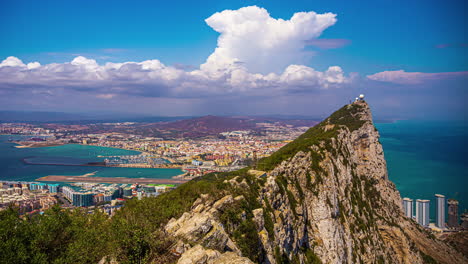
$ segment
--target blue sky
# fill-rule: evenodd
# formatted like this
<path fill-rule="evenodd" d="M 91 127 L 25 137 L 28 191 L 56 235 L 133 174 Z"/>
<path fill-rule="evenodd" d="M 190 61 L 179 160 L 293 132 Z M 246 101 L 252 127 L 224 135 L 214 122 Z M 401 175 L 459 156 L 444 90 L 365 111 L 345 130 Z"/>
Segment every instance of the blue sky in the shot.
<path fill-rule="evenodd" d="M 430 72 L 467 70 L 468 62 L 460 53 L 463 47 L 435 48 L 441 44 L 459 44 L 468 43 L 468 36 L 466 32 L 467 18 L 462 14 L 466 8 L 466 1 L 359 1 L 359 5 L 353 1 L 276 1 L 160 1 L 138 1 L 130 5 L 128 1 L 18 1 L 3 1 L 0 15 L 2 40 L 0 57 L 5 57 L 14 55 L 26 60 L 38 60 L 46 62 L 64 62 L 76 53 L 103 54 L 102 49 L 124 49 L 128 50 L 114 60 L 157 58 L 167 64 L 180 63 L 197 65 L 201 64 L 216 46 L 217 33 L 207 26 L 203 20 L 212 14 L 225 9 L 234 9 L 253 4 L 263 7 L 274 17 L 287 19 L 294 13 L 299 11 L 332 12 L 338 14 L 338 23 L 323 34 L 322 38 L 343 38 L 352 40 L 352 45 L 339 50 L 323 52 L 313 64 L 323 68 L 331 64 L 340 64 L 352 71 L 363 71 L 369 74 L 382 69 L 407 67 L 408 70 Z M 54 58 L 47 53 L 65 53 Z"/>
<path fill-rule="evenodd" d="M 440 88 L 450 84 L 455 101 L 465 97 L 466 78 L 464 74 L 456 75 L 426 75 L 423 80 L 404 82 L 398 81 L 382 82 L 381 78 L 370 79 L 365 77 L 381 72 L 402 70 L 406 72 L 435 73 L 468 72 L 467 56 L 468 42 L 466 31 L 465 1 L 329 1 L 132 1 L 7 1 L 0 2 L 0 61 L 12 55 L 26 63 L 37 61 L 43 66 L 52 63 L 67 64 L 78 56 L 94 60 L 100 65 L 107 63 L 138 62 L 157 59 L 166 66 L 192 71 L 199 68 L 215 50 L 220 33 L 204 21 L 217 12 L 255 5 L 265 9 L 273 19 L 289 20 L 294 13 L 314 11 L 319 14 L 330 12 L 336 15 L 337 22 L 328 26 L 317 36 L 310 39 L 331 39 L 336 47 L 332 48 L 309 44 L 303 48 L 304 58 L 299 60 L 294 56 L 285 58 L 289 64 L 303 65 L 325 73 L 330 66 L 339 66 L 347 78 L 355 73 L 360 76 L 333 90 L 319 81 L 314 83 L 314 88 L 308 90 L 291 86 L 289 90 L 275 96 L 277 101 L 279 96 L 285 105 L 282 110 L 297 114 L 308 114 L 306 110 L 285 103 L 298 93 L 313 97 L 313 102 L 324 102 L 323 98 L 327 98 L 329 104 L 313 108 L 316 113 L 325 113 L 341 102 L 336 98 L 364 90 L 375 97 L 386 96 L 386 89 L 391 93 L 391 87 L 398 87 L 403 95 L 409 92 L 435 101 Z M 69 95 L 81 92 L 76 98 L 86 101 L 86 96 L 100 96 L 110 107 L 102 110 L 115 111 L 123 109 L 116 107 L 126 99 L 146 105 L 159 104 L 180 105 L 176 114 L 214 114 L 220 110 L 202 106 L 209 104 L 208 98 L 220 98 L 227 101 L 238 100 L 259 102 L 263 111 L 248 107 L 252 112 L 273 113 L 279 109 L 265 110 L 266 105 L 273 103 L 275 99 L 248 93 L 241 94 L 249 88 L 241 88 L 235 93 L 209 93 L 199 92 L 200 96 L 192 95 L 187 98 L 162 91 L 172 89 L 170 84 L 164 83 L 164 89 L 151 83 L 159 92 L 124 93 L 129 98 L 118 98 L 117 93 L 99 90 L 88 82 L 84 86 L 93 86 L 95 90 L 84 90 L 73 86 Z M 55 91 L 59 85 L 63 90 L 63 84 L 54 86 L 50 81 L 39 80 L 26 84 L 4 68 L 6 78 L 12 80 L 7 84 L 0 84 L 0 90 L 8 100 L 3 108 L 11 110 L 22 108 L 19 98 L 31 93 L 38 97 L 45 93 L 52 103 L 51 96 L 66 97 L 67 91 Z M 29 110 L 47 110 L 81 112 L 80 107 L 49 103 L 45 99 L 42 104 L 27 102 Z M 411 111 L 422 112 L 414 116 L 425 117 L 422 113 L 428 106 L 419 103 L 417 109 L 409 108 L 396 111 L 398 115 L 412 117 L 406 112 Z M 247 59 L 246 66 L 248 72 L 266 74 L 272 70 L 250 65 Z M 143 107 L 134 111 L 144 113 L 171 114 L 157 108 Z M 382 103 L 375 107 L 384 115 L 391 115 L 391 105 Z M 464 118 L 465 108 L 459 104 L 454 111 Z M 225 114 L 244 113 L 234 107 L 225 109 Z M 279 64 L 273 71 L 280 75 L 286 64 Z M 379 91 L 369 90 L 368 86 L 381 87 Z M 249 42 L 245 42 L 245 50 L 249 48 Z M 392 98 L 401 102 L 406 98 Z M 16 81 L 17 87 L 13 90 Z"/>

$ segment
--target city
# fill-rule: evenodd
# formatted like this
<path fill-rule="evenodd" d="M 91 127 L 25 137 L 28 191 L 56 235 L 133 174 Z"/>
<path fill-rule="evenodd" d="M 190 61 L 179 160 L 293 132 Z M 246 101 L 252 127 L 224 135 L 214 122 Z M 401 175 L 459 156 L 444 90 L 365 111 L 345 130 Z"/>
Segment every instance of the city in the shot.
<path fill-rule="evenodd" d="M 119 184 L 81 183 L 73 183 L 68 185 L 58 184 L 49 184 L 37 182 L 0 181 L 0 211 L 12 207 L 17 208 L 20 215 L 42 213 L 46 210 L 57 204 L 66 209 L 71 209 L 79 207 L 84 207 L 91 212 L 95 209 L 101 210 L 111 216 L 117 210 L 123 206 L 126 200 L 134 198 L 139 199 L 146 197 L 154 197 L 160 194 L 174 189 L 175 185 L 163 184 Z"/>
<path fill-rule="evenodd" d="M 255 124 L 254 128 L 250 130 L 233 130 L 203 137 L 172 139 L 145 137 L 140 135 L 110 132 L 105 132 L 98 134 L 83 134 L 80 127 L 73 125 L 61 125 L 59 129 L 46 129 L 42 126 L 24 123 L 0 123 L 0 134 L 15 135 L 28 135 L 23 139 L 15 142 L 21 145 L 16 147 L 31 147 L 54 146 L 66 144 L 78 144 L 117 148 L 140 151 L 139 155 L 100 157 L 104 161 L 86 165 L 96 165 L 118 167 L 151 168 L 180 168 L 187 173 L 183 178 L 190 179 L 213 171 L 232 171 L 250 165 L 255 160 L 268 156 L 307 130 L 308 126 L 295 126 L 284 122 L 266 123 L 260 122 Z M 309 121 L 303 121 L 307 123 L 316 123 Z M 126 122 L 123 126 L 129 126 Z"/>

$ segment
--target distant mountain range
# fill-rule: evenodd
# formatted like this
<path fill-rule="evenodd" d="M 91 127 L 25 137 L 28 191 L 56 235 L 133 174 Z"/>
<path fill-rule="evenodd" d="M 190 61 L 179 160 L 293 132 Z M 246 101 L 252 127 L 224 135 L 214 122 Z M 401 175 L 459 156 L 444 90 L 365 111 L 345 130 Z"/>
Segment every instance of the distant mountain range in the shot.
<path fill-rule="evenodd" d="M 244 130 L 248 130 L 256 128 L 256 123 L 250 120 L 246 119 L 242 119 L 230 117 L 213 116 L 209 115 L 210 116 L 205 116 L 196 118 L 180 120 L 172 122 L 164 123 L 157 123 L 150 125 L 156 128 L 177 132 L 178 131 L 180 132 L 178 137 L 199 137 L 211 135 L 215 135 L 219 133 L 229 131 Z"/>
<path fill-rule="evenodd" d="M 213 121 L 223 122 L 223 119 L 249 120 L 250 119 L 257 120 L 259 123 L 262 119 L 266 122 L 286 120 L 289 122 L 293 120 L 321 120 L 320 116 L 316 118 L 306 116 L 286 115 L 249 116 L 216 116 L 212 115 L 202 116 L 152 116 L 133 114 L 101 113 L 75 113 L 53 112 L 29 111 L 0 111 L 0 122 L 19 122 L 42 123 L 83 124 L 113 122 L 129 122 L 148 123 L 169 122 L 188 119 L 194 119 L 201 118 L 208 121 L 210 117 L 214 117 Z"/>
<path fill-rule="evenodd" d="M 277 117 L 247 116 L 218 116 L 210 115 L 199 117 L 159 117 L 155 116 L 151 117 L 119 117 L 100 114 L 93 116 L 89 114 L 76 114 L 52 112 L 26 112 L 0 111 L 0 122 L 22 122 L 39 124 L 50 129 L 54 129 L 67 127 L 71 125 L 80 125 L 80 133 L 88 133 L 121 132 L 147 136 L 167 138 L 193 138 L 217 135 L 222 132 L 226 132 L 240 130 L 260 130 L 257 123 L 276 123 L 284 126 L 289 125 L 295 127 L 311 127 L 319 122 L 309 118 L 289 118 L 285 116 Z M 135 122 L 135 124 L 122 126 L 114 123 L 121 123 L 123 122 Z"/>
<path fill-rule="evenodd" d="M 69 121 L 87 119 L 92 117 L 81 114 L 77 114 L 56 112 L 34 112 L 12 111 L 0 111 L 0 122 L 44 122 L 48 121 L 52 122 L 59 121 Z"/>
<path fill-rule="evenodd" d="M 216 135 L 222 132 L 241 130 L 254 130 L 258 129 L 257 123 L 278 123 L 282 125 L 290 125 L 296 127 L 302 126 L 311 127 L 318 123 L 317 121 L 313 120 L 290 119 L 285 119 L 262 117 L 237 116 L 233 117 L 217 116 L 209 115 L 200 117 L 169 122 L 162 122 L 146 124 L 142 124 L 139 128 L 140 132 L 144 133 L 149 130 L 158 130 L 171 131 L 174 137 L 190 137 L 188 138 Z"/>
<path fill-rule="evenodd" d="M 74 113 L 52 112 L 24 111 L 0 111 L 0 122 L 17 122 L 40 123 L 52 123 L 75 124 L 103 123 L 106 122 L 165 122 L 191 118 L 193 116 L 164 117 L 166 116 L 148 116 L 132 114 L 99 113 Z"/>

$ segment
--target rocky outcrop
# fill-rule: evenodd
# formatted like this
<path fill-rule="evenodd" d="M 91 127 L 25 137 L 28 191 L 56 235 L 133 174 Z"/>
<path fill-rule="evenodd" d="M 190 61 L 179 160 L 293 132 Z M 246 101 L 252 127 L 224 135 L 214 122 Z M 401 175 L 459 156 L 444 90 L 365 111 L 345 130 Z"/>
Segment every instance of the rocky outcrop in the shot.
<path fill-rule="evenodd" d="M 457 249 L 466 257 L 468 257 L 468 231 L 463 231 L 461 232 L 444 235 L 444 236 L 440 238 L 445 242 L 451 245 Z"/>
<path fill-rule="evenodd" d="M 228 251 L 232 251 L 240 254 L 239 250 L 224 229 L 223 225 L 219 222 L 218 217 L 221 210 L 235 201 L 231 195 L 227 195 L 221 199 L 214 201 L 205 195 L 195 201 L 190 211 L 185 213 L 178 219 L 171 219 L 164 229 L 170 235 L 179 239 L 173 251 L 177 254 L 182 254 L 194 244 L 199 244 L 209 248 L 223 252 Z M 244 197 L 236 197 L 235 200 L 240 200 Z"/>
<path fill-rule="evenodd" d="M 249 263 L 245 256 L 262 263 L 422 263 L 433 261 L 441 263 L 466 263 L 467 259 L 454 249 L 434 237 L 414 222 L 403 215 L 400 196 L 394 185 L 388 178 L 386 164 L 378 133 L 373 124 L 370 110 L 366 102 L 360 101 L 344 107 L 269 158 L 259 161 L 258 167 L 266 169 L 266 173 L 255 172 L 250 174 L 246 171 L 223 182 L 227 187 L 220 191 L 223 197 L 202 196 L 195 202 L 190 210 L 177 219 L 173 219 L 164 227 L 167 233 L 178 238 L 174 251 L 181 256 L 178 263 Z M 239 262 L 219 262 L 233 258 Z"/>
<path fill-rule="evenodd" d="M 185 252 L 178 261 L 177 264 L 201 264 L 205 263 L 210 264 L 254 264 L 248 258 L 242 257 L 232 252 L 227 252 L 222 254 L 218 251 L 210 249 L 204 249 L 201 245 L 197 245 Z"/>

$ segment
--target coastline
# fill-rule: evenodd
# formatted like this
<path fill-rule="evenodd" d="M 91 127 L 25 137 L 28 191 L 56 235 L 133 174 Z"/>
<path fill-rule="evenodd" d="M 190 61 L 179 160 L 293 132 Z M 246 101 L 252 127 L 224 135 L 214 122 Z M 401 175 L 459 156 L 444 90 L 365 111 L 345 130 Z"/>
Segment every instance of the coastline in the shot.
<path fill-rule="evenodd" d="M 143 152 L 138 150 L 122 148 L 105 146 L 94 145 L 90 144 L 70 143 L 48 143 L 44 144 L 40 143 L 33 143 L 29 144 L 23 141 L 11 141 L 10 143 L 16 144 L 15 148 L 34 148 L 51 147 L 58 146 L 73 145 L 90 146 L 103 148 L 116 149 L 130 151 L 138 152 L 138 154 L 131 154 L 136 155 L 146 154 L 150 155 L 150 153 Z M 45 163 L 35 163 L 29 162 L 24 159 L 21 160 L 26 164 L 35 165 L 46 165 L 69 166 L 91 166 L 110 167 L 133 168 L 146 168 L 157 169 L 155 168 L 162 169 L 178 169 L 182 170 L 182 166 L 172 166 L 171 167 L 172 163 L 166 164 L 161 164 L 165 166 L 152 167 L 148 166 L 135 166 L 122 164 L 120 165 L 110 165 L 112 166 L 107 165 L 99 164 L 101 162 L 92 162 L 84 164 L 67 164 Z M 106 156 L 99 155 L 97 157 L 104 157 Z"/>
<path fill-rule="evenodd" d="M 102 146 L 77 144 L 73 143 L 67 144 L 61 144 L 65 147 L 49 148 L 39 148 L 47 145 L 42 144 L 37 148 L 27 147 L 31 144 L 22 145 L 17 142 L 21 142 L 31 137 L 31 135 L 24 135 L 20 136 L 12 135 L 4 135 L 1 137 L 0 152 L 0 165 L 7 164 L 14 164 L 11 166 L 0 166 L 0 179 L 14 181 L 20 179 L 32 182 L 41 176 L 52 175 L 70 175 L 89 176 L 86 178 L 104 177 L 131 177 L 136 179 L 141 178 L 158 178 L 183 181 L 185 179 L 171 179 L 173 177 L 184 173 L 179 164 L 168 164 L 160 166 L 156 165 L 155 168 L 146 168 L 122 166 L 105 165 L 104 163 L 87 163 L 91 161 L 103 161 L 103 158 L 97 158 L 96 155 L 137 155 L 142 152 L 135 150 Z M 87 173 L 95 173 L 95 175 L 81 175 Z M 84 154 L 76 156 L 74 152 Z M 78 156 L 87 157 L 81 160 Z M 80 181 L 87 180 L 82 176 Z M 45 172 L 38 175 L 38 171 Z M 79 159 L 73 159 L 74 155 Z M 52 155 L 49 159 L 47 155 Z M 32 166 L 34 165 L 44 165 L 42 166 Z M 83 145 L 81 146 L 72 146 L 74 145 Z M 15 148 L 16 145 L 21 148 Z"/>
<path fill-rule="evenodd" d="M 186 176 L 189 174 L 186 172 L 182 173 L 184 174 L 180 174 L 172 177 L 172 179 L 178 179 L 187 180 Z"/>
<path fill-rule="evenodd" d="M 15 148 L 35 148 L 50 147 L 68 145 L 73 145 L 90 146 L 106 148 L 125 150 L 138 152 L 139 153 L 134 155 L 139 155 L 143 153 L 145 153 L 141 151 L 132 149 L 121 148 L 117 147 L 102 146 L 89 144 L 73 143 L 53 142 L 49 143 L 45 142 L 37 142 L 17 141 L 6 141 L 10 143 L 16 144 Z M 0 134 L 0 136 L 35 136 L 33 135 L 26 135 L 4 134 Z"/>
<path fill-rule="evenodd" d="M 144 152 L 137 150 L 122 148 L 116 147 L 102 146 L 89 144 L 73 143 L 68 143 L 64 145 L 66 145 L 71 144 L 69 145 L 73 145 L 90 146 L 106 148 L 117 149 L 131 151 L 139 152 L 139 153 L 135 155 L 139 155 L 143 153 L 144 153 Z"/>
<path fill-rule="evenodd" d="M 10 142 L 19 145 L 14 147 L 19 148 L 33 148 L 52 147 L 56 146 L 73 145 L 89 146 L 107 148 L 124 150 L 137 152 L 139 153 L 134 155 L 139 155 L 143 153 L 143 152 L 137 150 L 129 149 L 114 147 L 103 146 L 87 144 L 73 143 L 61 143 L 57 142 L 49 143 L 41 143 L 33 142 L 29 143 L 24 141 L 12 141 Z"/>

